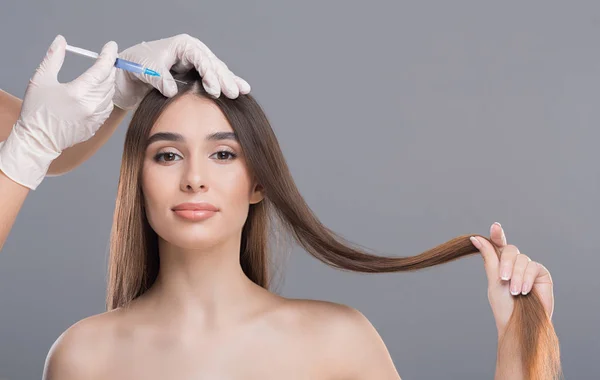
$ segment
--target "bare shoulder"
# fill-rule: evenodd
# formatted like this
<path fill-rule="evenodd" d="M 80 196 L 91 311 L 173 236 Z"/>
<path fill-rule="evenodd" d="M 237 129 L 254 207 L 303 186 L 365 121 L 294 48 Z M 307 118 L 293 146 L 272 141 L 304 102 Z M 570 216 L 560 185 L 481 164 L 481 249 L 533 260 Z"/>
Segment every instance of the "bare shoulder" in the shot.
<path fill-rule="evenodd" d="M 311 329 L 321 333 L 326 333 L 331 334 L 352 332 L 371 330 L 372 326 L 368 319 L 359 311 L 349 306 L 333 302 L 302 299 L 289 299 L 286 305 L 289 313 L 294 316 L 298 324 L 307 329 Z"/>
<path fill-rule="evenodd" d="M 356 379 L 371 378 L 396 380 L 400 379 L 388 350 L 380 335 L 365 315 L 356 309 L 346 305 L 326 301 L 306 300 L 289 300 L 289 307 L 294 313 L 303 332 L 307 334 L 320 351 L 320 355 L 333 367 L 342 369 L 343 373 L 337 374 L 344 378 Z"/>
<path fill-rule="evenodd" d="M 107 312 L 83 319 L 71 326 L 58 337 L 50 349 L 46 359 L 43 378 L 45 380 L 93 379 L 99 376 L 102 368 L 106 368 L 108 355 L 110 350 L 115 322 L 115 312 Z"/>

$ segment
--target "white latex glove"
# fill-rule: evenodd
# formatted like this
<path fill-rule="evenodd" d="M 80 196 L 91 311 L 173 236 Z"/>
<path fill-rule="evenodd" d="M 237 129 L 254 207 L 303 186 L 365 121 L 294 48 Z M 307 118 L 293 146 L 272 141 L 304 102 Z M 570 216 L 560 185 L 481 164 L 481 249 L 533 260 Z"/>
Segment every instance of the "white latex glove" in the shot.
<path fill-rule="evenodd" d="M 165 97 L 173 97 L 177 92 L 177 86 L 168 70 L 172 69 L 178 73 L 183 73 L 195 68 L 203 79 L 203 86 L 208 93 L 215 97 L 219 97 L 221 92 L 229 98 L 237 98 L 239 94 L 246 94 L 250 92 L 250 85 L 243 79 L 233 74 L 223 62 L 201 41 L 186 34 L 149 42 L 143 42 L 127 49 L 119 54 L 119 58 L 135 62 L 160 73 L 162 77 L 155 77 L 121 70 L 117 70 L 116 91 L 113 101 L 115 105 L 124 110 L 131 110 L 136 108 L 147 93 L 152 87 L 157 88 Z"/>
<path fill-rule="evenodd" d="M 0 169 L 12 180 L 34 190 L 43 180 L 51 163 L 65 149 L 91 138 L 112 112 L 116 69 L 114 65 L 118 52 L 117 44 L 113 40 L 104 46 L 96 63 L 76 79 L 68 83 L 59 83 L 57 77 L 64 61 L 66 44 L 65 38 L 59 35 L 55 39 L 42 62 L 31 79 L 25 93 L 19 118 L 5 142 L 0 148 Z"/>

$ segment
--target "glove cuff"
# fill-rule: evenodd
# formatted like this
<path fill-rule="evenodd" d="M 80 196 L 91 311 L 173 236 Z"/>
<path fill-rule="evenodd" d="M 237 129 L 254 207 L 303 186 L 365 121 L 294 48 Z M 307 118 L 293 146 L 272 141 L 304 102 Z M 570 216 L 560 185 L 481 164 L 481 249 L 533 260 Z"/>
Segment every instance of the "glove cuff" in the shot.
<path fill-rule="evenodd" d="M 7 139 L 0 147 L 0 170 L 8 177 L 12 180 L 34 191 L 41 182 L 42 182 L 53 160 L 61 154 L 47 149 L 27 133 L 27 129 L 20 125 L 21 121 L 17 121 Z"/>

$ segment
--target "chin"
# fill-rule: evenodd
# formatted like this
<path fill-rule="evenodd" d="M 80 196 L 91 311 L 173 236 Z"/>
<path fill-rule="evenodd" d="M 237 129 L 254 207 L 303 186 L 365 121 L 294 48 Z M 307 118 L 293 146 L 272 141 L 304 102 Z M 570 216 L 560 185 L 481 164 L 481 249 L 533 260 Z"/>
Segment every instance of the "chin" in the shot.
<path fill-rule="evenodd" d="M 191 229 L 189 225 L 187 229 L 186 227 L 180 227 L 176 229 L 170 229 L 157 234 L 164 240 L 175 246 L 185 249 L 195 250 L 196 249 L 205 249 L 217 245 L 226 238 L 221 233 L 217 233 L 218 229 L 216 228 L 208 228 L 200 226 L 194 226 Z"/>
<path fill-rule="evenodd" d="M 160 223 L 153 223 L 149 218 L 149 223 L 151 227 L 161 239 L 179 248 L 191 250 L 196 250 L 207 249 L 218 245 L 228 240 L 233 236 L 240 238 L 244 220 L 240 220 L 239 226 L 237 221 L 228 220 L 212 217 L 205 220 L 195 222 L 177 219 L 164 218 L 160 220 Z"/>

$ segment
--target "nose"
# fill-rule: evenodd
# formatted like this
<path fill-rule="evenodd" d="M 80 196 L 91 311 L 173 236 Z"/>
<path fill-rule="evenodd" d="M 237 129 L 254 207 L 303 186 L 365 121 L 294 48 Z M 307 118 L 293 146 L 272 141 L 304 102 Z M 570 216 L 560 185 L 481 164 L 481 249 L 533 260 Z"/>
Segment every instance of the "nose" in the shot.
<path fill-rule="evenodd" d="M 182 177 L 182 180 L 180 186 L 181 190 L 185 192 L 196 192 L 205 191 L 208 189 L 207 182 L 207 176 L 206 171 L 202 169 L 200 163 L 196 162 L 192 162 L 188 161 L 189 164 L 185 172 Z"/>

